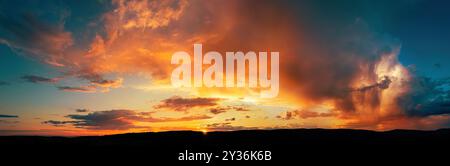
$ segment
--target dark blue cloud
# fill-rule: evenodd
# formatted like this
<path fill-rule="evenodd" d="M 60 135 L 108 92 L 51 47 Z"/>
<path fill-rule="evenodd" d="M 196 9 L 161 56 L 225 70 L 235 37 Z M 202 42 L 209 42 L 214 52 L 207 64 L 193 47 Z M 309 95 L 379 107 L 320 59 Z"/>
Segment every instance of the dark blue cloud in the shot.
<path fill-rule="evenodd" d="M 55 83 L 59 80 L 55 78 L 48 78 L 40 76 L 32 75 L 25 75 L 20 78 L 23 79 L 25 81 L 33 83 Z"/>
<path fill-rule="evenodd" d="M 399 104 L 409 116 L 418 116 L 423 117 L 427 116 L 436 115 L 450 114 L 450 78 L 442 79 L 432 79 L 428 77 L 418 76 L 414 76 L 408 83 L 410 87 L 410 91 L 409 91 L 398 99 Z"/>
<path fill-rule="evenodd" d="M 11 84 L 9 82 L 1 81 L 0 82 L 0 86 L 4 86 L 9 85 Z"/>
<path fill-rule="evenodd" d="M 0 114 L 0 118 L 18 118 L 18 116 L 16 115 L 10 115 Z"/>

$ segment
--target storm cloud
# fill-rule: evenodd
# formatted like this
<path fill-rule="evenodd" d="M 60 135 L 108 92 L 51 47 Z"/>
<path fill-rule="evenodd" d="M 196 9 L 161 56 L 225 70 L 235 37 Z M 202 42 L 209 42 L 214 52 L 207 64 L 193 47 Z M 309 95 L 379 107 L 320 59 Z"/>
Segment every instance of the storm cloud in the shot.
<path fill-rule="evenodd" d="M 441 115 L 450 114 L 450 78 L 438 79 L 434 79 L 427 77 L 420 76 L 416 76 L 407 82 L 411 90 L 406 93 L 398 98 L 398 103 L 404 110 L 407 115 L 414 116 L 423 117 L 435 115 Z"/>

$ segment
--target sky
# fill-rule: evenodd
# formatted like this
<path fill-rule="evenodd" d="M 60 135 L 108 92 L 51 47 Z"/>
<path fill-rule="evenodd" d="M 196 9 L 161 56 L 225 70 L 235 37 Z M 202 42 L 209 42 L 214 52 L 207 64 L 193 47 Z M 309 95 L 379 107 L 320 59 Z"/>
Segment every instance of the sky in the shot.
<path fill-rule="evenodd" d="M 40 2 L 19 0 L 15 1 L 0 0 L 0 135 L 100 135 L 133 132 L 152 132 L 177 130 L 214 131 L 261 129 L 310 128 L 343 128 L 377 130 L 409 129 L 430 130 L 450 127 L 450 46 L 450 14 L 447 8 L 450 2 L 442 0 L 380 0 L 342 0 L 338 1 L 320 0 L 281 0 L 277 1 L 261 0 L 209 0 L 166 0 L 156 1 L 88 0 L 74 1 L 52 0 Z M 174 52 L 184 51 L 193 56 L 193 44 L 203 44 L 203 52 L 216 51 L 223 55 L 229 51 L 278 51 L 280 59 L 280 91 L 277 97 L 269 99 L 259 97 L 257 88 L 176 88 L 171 85 L 170 74 L 177 66 L 170 63 Z"/>

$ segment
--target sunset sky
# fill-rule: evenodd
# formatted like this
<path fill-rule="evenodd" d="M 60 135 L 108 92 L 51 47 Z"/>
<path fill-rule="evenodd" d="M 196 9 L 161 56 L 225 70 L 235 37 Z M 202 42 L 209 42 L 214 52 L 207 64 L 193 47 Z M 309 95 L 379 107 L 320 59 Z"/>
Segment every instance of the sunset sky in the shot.
<path fill-rule="evenodd" d="M 180 130 L 213 131 L 257 129 L 300 128 L 345 128 L 379 130 L 406 129 L 421 129 L 426 130 L 450 127 L 450 22 L 449 1 L 439 0 L 380 0 L 299 0 L 199 0 L 123 1 L 119 0 L 45 1 L 0 0 L 0 135 L 100 135 L 117 133 Z M 172 54 L 178 51 L 185 51 L 193 55 L 193 46 L 196 42 L 203 45 L 203 52 L 216 51 L 224 55 L 228 51 L 278 51 L 280 56 L 280 91 L 278 97 L 268 99 L 259 97 L 259 90 L 248 88 L 173 88 L 170 81 L 171 71 L 178 66 L 170 64 Z"/>

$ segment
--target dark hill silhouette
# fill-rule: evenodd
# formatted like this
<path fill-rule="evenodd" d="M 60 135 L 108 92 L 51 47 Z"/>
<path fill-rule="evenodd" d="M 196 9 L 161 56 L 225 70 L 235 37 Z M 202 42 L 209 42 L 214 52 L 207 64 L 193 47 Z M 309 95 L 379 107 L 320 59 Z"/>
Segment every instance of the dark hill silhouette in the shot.
<path fill-rule="evenodd" d="M 410 163 L 417 161 L 433 162 L 449 158 L 450 142 L 450 129 L 444 129 L 433 131 L 397 130 L 381 132 L 362 130 L 338 129 L 287 129 L 285 130 L 254 130 L 223 132 L 209 132 L 205 134 L 201 132 L 187 131 L 175 131 L 151 133 L 135 133 L 101 136 L 63 137 L 19 136 L 6 136 L 0 137 L 0 150 L 4 152 L 2 159 L 19 156 L 33 159 L 37 161 L 47 161 L 59 160 L 75 162 L 81 162 L 88 158 L 98 162 L 106 161 L 111 162 L 132 163 L 145 161 L 152 162 L 175 162 L 181 164 L 204 164 L 204 161 L 177 161 L 178 153 L 184 153 L 186 149 L 191 152 L 203 152 L 214 153 L 222 157 L 213 159 L 210 164 L 225 163 L 249 164 L 260 163 L 273 163 L 284 162 L 295 163 L 312 162 L 317 163 L 364 164 L 375 163 L 383 164 L 393 161 L 398 161 Z M 219 161 L 223 157 L 222 150 L 256 150 L 271 151 L 273 158 L 269 161 Z"/>

